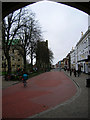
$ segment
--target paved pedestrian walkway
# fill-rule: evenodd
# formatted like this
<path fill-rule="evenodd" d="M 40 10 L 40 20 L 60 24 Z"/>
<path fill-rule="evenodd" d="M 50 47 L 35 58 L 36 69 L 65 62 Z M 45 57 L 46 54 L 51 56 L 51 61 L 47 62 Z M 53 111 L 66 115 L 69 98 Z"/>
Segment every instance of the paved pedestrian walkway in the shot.
<path fill-rule="evenodd" d="M 85 82 L 86 82 L 86 78 L 88 78 L 88 75 L 81 73 L 80 77 L 74 77 L 73 73 L 71 77 L 69 74 L 70 74 L 69 72 L 65 72 L 65 73 L 76 85 L 78 89 L 78 91 L 76 95 L 64 103 L 56 106 L 56 107 L 50 109 L 43 112 L 39 114 L 37 114 L 29 118 L 86 118 L 90 117 L 87 115 L 89 115 L 88 106 L 89 105 L 88 102 L 88 90 L 90 90 L 90 88 L 87 88 Z"/>
<path fill-rule="evenodd" d="M 18 81 L 10 81 L 12 80 L 8 81 L 6 81 L 2 76 L 2 89 L 4 89 L 16 84 L 20 82 Z"/>
<path fill-rule="evenodd" d="M 22 83 L 16 84 L 18 85 L 11 86 L 5 89 L 3 89 L 2 94 L 2 113 L 3 118 L 26 118 L 34 115 L 43 111 L 50 110 L 48 109 L 53 108 L 56 106 L 61 103 L 61 104 L 68 100 L 77 93 L 77 89 L 75 85 L 64 73 L 65 72 L 61 72 L 57 71 L 55 72 L 51 71 L 53 72 L 47 72 L 32 78 L 27 80 L 27 86 L 28 87 L 24 88 Z"/>

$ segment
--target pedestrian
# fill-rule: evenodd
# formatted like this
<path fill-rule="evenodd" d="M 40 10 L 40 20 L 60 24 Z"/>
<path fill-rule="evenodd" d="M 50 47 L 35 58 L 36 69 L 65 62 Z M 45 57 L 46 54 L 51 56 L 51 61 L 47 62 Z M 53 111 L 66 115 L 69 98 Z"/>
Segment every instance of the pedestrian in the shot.
<path fill-rule="evenodd" d="M 61 71 L 61 65 L 59 68 L 59 71 Z"/>
<path fill-rule="evenodd" d="M 70 69 L 70 77 L 72 74 L 72 69 Z"/>
<path fill-rule="evenodd" d="M 80 69 L 78 69 L 77 74 L 78 72 L 78 78 L 80 75 Z"/>
<path fill-rule="evenodd" d="M 76 69 L 74 69 L 74 75 L 76 78 Z"/>

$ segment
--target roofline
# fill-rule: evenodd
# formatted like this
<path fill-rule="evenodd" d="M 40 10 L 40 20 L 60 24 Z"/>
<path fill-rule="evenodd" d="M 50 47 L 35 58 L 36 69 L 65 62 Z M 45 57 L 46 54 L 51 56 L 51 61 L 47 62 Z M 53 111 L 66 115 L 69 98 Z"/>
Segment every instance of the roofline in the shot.
<path fill-rule="evenodd" d="M 76 45 L 77 47 L 79 43 L 87 36 L 90 31 L 90 29 L 88 29 L 85 33 L 80 39 L 79 41 Z"/>

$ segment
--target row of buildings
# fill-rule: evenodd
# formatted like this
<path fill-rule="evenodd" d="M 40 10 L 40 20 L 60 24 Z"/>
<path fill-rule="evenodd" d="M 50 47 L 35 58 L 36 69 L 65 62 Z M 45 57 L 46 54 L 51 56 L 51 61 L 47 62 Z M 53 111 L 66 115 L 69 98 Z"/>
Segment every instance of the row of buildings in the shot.
<path fill-rule="evenodd" d="M 67 58 L 65 58 L 57 63 L 55 66 L 56 67 L 62 66 L 60 67 L 68 69 L 74 69 L 79 70 L 79 68 L 82 72 L 86 73 L 90 73 L 90 26 L 89 26 L 87 31 L 86 31 L 84 35 L 82 32 L 82 36 L 77 44 L 76 44 L 75 48 L 70 51 L 66 57 Z"/>

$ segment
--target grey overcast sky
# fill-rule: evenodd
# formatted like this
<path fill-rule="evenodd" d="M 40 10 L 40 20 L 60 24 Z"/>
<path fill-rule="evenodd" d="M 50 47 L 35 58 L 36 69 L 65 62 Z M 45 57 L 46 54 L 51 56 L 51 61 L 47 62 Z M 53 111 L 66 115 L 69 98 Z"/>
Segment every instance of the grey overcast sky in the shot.
<path fill-rule="evenodd" d="M 88 27 L 88 15 L 85 13 L 75 8 L 73 8 L 69 6 L 62 4 L 50 1 L 42 1 L 29 5 L 29 7 L 32 11 L 32 12 L 36 13 L 36 19 L 40 21 L 39 22 L 42 28 L 43 33 L 44 40 L 48 40 L 49 47 L 52 51 L 54 55 L 53 65 L 54 64 L 55 64 L 59 61 L 63 59 L 69 53 L 73 46 L 74 48 L 75 46 L 80 39 L 81 37 L 81 32 L 82 30 L 84 34 L 87 31 Z"/>

